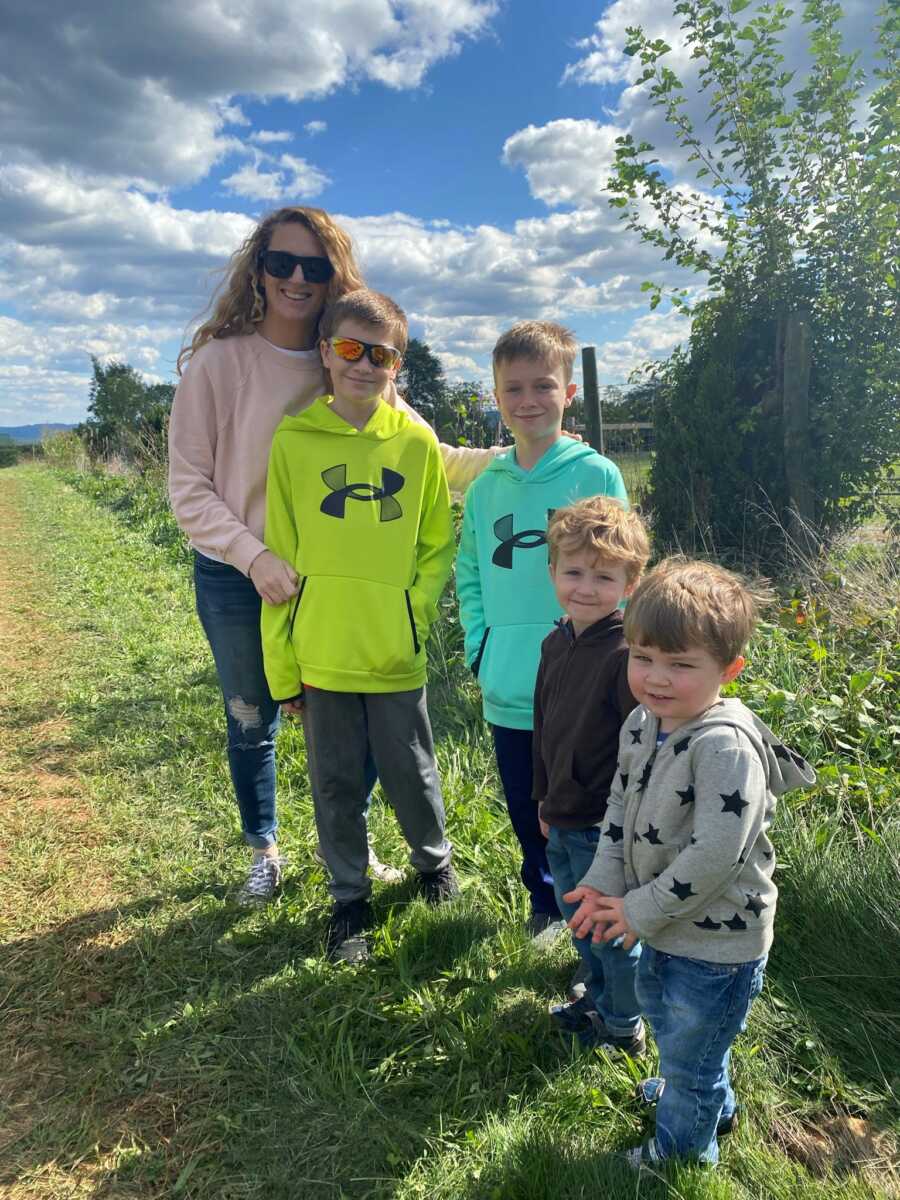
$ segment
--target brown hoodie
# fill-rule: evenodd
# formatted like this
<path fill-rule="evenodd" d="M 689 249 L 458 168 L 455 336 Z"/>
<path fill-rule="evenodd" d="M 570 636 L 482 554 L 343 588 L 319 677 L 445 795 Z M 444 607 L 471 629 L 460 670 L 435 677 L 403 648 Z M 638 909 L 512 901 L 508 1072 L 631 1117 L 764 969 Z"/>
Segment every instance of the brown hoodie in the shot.
<path fill-rule="evenodd" d="M 586 629 L 576 639 L 570 621 L 559 621 L 555 630 L 543 641 L 535 692 L 533 753 L 534 765 L 533 797 L 539 805 L 540 817 L 552 827 L 579 831 L 597 824 L 603 819 L 616 766 L 619 735 L 622 724 L 637 703 L 627 684 L 627 646 L 622 633 L 622 612 L 617 611 Z"/>

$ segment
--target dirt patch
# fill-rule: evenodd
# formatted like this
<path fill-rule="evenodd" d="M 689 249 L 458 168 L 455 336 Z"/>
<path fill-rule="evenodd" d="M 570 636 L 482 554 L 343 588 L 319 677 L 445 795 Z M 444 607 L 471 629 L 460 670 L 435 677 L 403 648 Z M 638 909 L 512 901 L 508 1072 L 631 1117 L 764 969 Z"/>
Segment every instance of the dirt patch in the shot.
<path fill-rule="evenodd" d="M 63 990 L 74 969 L 66 958 L 68 932 L 80 921 L 92 922 L 99 906 L 114 907 L 116 890 L 103 865 L 104 832 L 78 776 L 79 755 L 68 720 L 57 710 L 60 672 L 68 646 L 57 630 L 52 630 L 40 602 L 46 593 L 47 579 L 29 544 L 22 483 L 8 474 L 0 480 L 0 865 L 5 881 L 0 891 L 0 924 L 9 936 L 0 965 L 9 1001 L 9 985 L 22 977 L 31 955 L 59 963 L 58 987 Z M 6 1110 L 0 1153 L 8 1153 L 36 1127 L 66 1083 L 52 1047 L 67 1037 L 66 1020 L 51 1022 L 41 1008 L 42 996 L 25 1003 L 20 994 L 7 1009 L 0 1049 L 0 1106 Z M 0 1195 L 13 1197 L 96 1195 L 96 1183 L 48 1163 L 38 1168 L 35 1177 L 0 1188 Z M 83 989 L 82 1003 L 98 1004 L 102 996 L 96 982 Z"/>
<path fill-rule="evenodd" d="M 900 1197 L 900 1156 L 896 1140 L 888 1131 L 876 1129 L 868 1120 L 839 1111 L 823 1112 L 817 1120 L 777 1120 L 771 1134 L 785 1154 L 803 1165 L 813 1174 L 821 1178 L 831 1175 L 859 1174 L 873 1187 L 883 1191 L 887 1195 Z"/>

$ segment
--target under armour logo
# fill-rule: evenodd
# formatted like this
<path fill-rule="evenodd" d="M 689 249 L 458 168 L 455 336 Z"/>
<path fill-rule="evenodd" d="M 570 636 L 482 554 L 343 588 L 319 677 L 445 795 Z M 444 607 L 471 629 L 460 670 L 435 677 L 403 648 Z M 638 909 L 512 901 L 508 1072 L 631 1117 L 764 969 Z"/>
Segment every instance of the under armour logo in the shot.
<path fill-rule="evenodd" d="M 320 474 L 332 494 L 325 497 L 320 506 L 320 512 L 341 519 L 345 518 L 345 506 L 348 499 L 360 501 L 380 501 L 380 521 L 387 522 L 402 517 L 402 507 L 393 497 L 403 487 L 405 480 L 401 474 L 387 468 L 382 468 L 382 484 L 381 488 L 369 483 L 347 483 L 347 465 L 343 464 L 327 469 Z"/>
<path fill-rule="evenodd" d="M 500 543 L 495 549 L 492 556 L 493 565 L 512 570 L 514 549 L 531 549 L 545 545 L 547 541 L 546 531 L 538 529 L 527 529 L 514 533 L 514 514 L 508 514 L 495 521 L 493 530 Z"/>

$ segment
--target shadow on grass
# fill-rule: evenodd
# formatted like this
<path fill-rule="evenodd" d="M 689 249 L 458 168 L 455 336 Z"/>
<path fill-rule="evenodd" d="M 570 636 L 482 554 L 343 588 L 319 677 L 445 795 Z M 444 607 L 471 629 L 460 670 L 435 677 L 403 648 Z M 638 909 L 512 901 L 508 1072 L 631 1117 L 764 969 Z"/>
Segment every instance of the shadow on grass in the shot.
<path fill-rule="evenodd" d="M 507 1106 L 511 1090 L 524 1099 L 541 1091 L 550 1076 L 568 1064 L 568 1050 L 547 1032 L 542 1005 L 526 994 L 546 989 L 548 972 L 526 954 L 499 972 L 488 968 L 497 930 L 483 914 L 455 906 L 433 911 L 410 903 L 410 889 L 382 889 L 376 898 L 381 956 L 362 971 L 329 964 L 320 958 L 327 903 L 302 911 L 288 902 L 253 916 L 219 903 L 210 880 L 198 880 L 189 889 L 79 916 L 40 936 L 15 941 L 0 949 L 0 975 L 6 988 L 9 1129 L 0 1180 L 35 1181 L 52 1168 L 74 1178 L 87 1172 L 102 1196 L 122 1187 L 168 1195 L 187 1170 L 194 1180 L 185 1194 L 205 1196 L 284 1195 L 313 1195 L 391 1195 L 388 1183 L 448 1126 L 477 1125 Z M 364 1158 L 344 1150 L 365 1146 Z"/>

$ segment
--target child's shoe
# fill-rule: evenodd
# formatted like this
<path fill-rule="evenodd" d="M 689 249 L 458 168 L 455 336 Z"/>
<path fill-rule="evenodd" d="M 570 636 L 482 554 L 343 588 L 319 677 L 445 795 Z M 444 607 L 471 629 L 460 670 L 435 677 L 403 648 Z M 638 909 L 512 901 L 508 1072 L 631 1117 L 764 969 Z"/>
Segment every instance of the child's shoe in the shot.
<path fill-rule="evenodd" d="M 567 927 L 562 918 L 549 913 L 539 912 L 533 912 L 526 923 L 526 933 L 531 940 L 533 946 L 538 949 L 549 949 L 563 933 L 567 931 Z"/>
<path fill-rule="evenodd" d="M 627 1149 L 619 1156 L 632 1170 L 639 1172 L 644 1169 L 657 1170 L 662 1168 L 666 1160 L 660 1156 L 656 1146 L 655 1138 L 651 1138 L 640 1145 Z"/>
<path fill-rule="evenodd" d="M 262 907 L 273 898 L 281 885 L 282 867 L 286 860 L 279 856 L 261 856 L 254 858 L 245 881 L 235 895 L 235 903 L 242 908 Z"/>
<path fill-rule="evenodd" d="M 372 914 L 370 902 L 366 897 L 344 902 L 335 902 L 329 921 L 326 937 L 326 955 L 331 961 L 358 964 L 368 961 L 371 953 L 365 931 L 372 925 Z"/>
<path fill-rule="evenodd" d="M 577 1033 L 578 1042 L 586 1049 L 600 1048 L 608 1051 L 617 1050 L 626 1053 L 633 1058 L 642 1057 L 646 1052 L 646 1040 L 644 1024 L 640 1019 L 632 1032 L 625 1034 L 617 1034 L 610 1030 L 597 1012 L 588 1010 L 586 1014 L 590 1027 Z"/>
<path fill-rule="evenodd" d="M 451 862 L 433 872 L 419 872 L 417 877 L 426 902 L 430 905 L 438 905 L 458 897 L 460 893 L 459 883 Z"/>
<path fill-rule="evenodd" d="M 404 877 L 403 871 L 383 862 L 378 858 L 372 842 L 371 834 L 368 834 L 368 869 L 372 877 L 383 883 L 392 884 L 401 882 Z M 327 865 L 321 851 L 321 847 L 318 842 L 314 847 L 313 856 L 315 861 L 327 869 Z"/>
<path fill-rule="evenodd" d="M 560 1031 L 570 1034 L 576 1034 L 593 1028 L 588 1014 L 592 1012 L 596 1015 L 595 1002 L 589 993 L 585 992 L 581 997 L 576 1000 L 551 1006 L 550 1014 Z"/>

